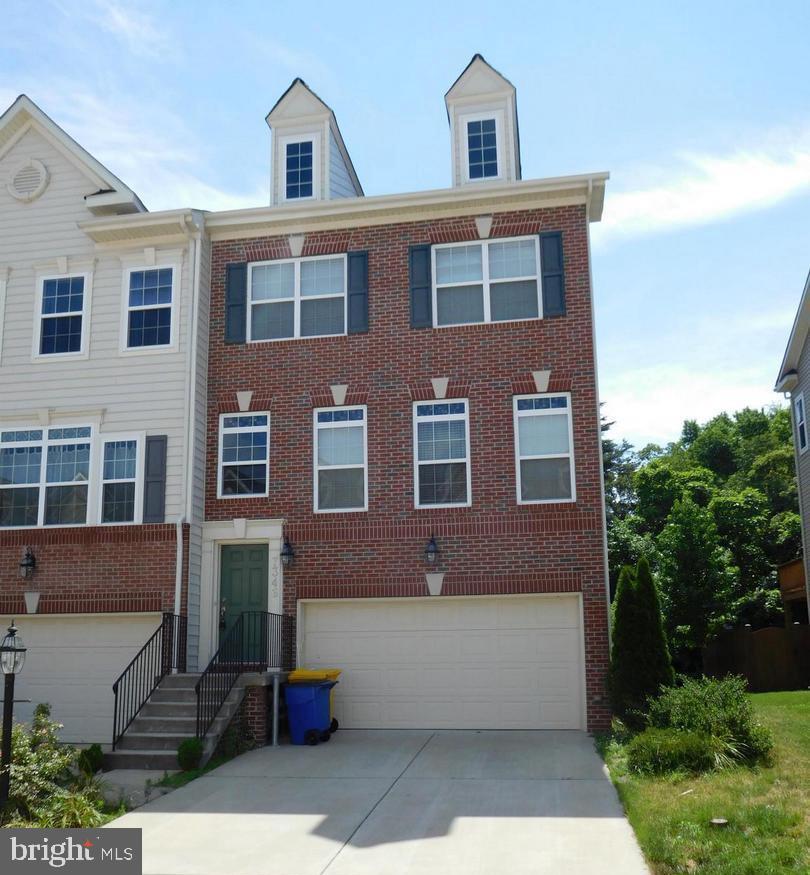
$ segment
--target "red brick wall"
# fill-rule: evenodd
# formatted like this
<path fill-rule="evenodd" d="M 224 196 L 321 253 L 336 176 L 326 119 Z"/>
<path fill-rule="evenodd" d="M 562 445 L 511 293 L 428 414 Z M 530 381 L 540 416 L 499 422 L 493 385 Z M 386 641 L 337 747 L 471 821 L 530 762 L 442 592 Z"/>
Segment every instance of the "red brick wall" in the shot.
<path fill-rule="evenodd" d="M 0 614 L 25 614 L 23 591 L 30 590 L 41 592 L 38 613 L 131 612 L 174 611 L 176 547 L 176 527 L 172 524 L 0 530 Z M 24 580 L 19 574 L 19 564 L 27 546 L 31 547 L 36 559 L 34 577 Z M 188 570 L 184 569 L 182 603 L 185 612 Z M 183 527 L 184 557 L 188 555 L 188 525 Z"/>
<path fill-rule="evenodd" d="M 283 517 L 298 558 L 285 575 L 285 610 L 293 613 L 297 598 L 426 595 L 424 548 L 432 533 L 438 541 L 447 594 L 582 592 L 584 600 L 589 728 L 603 727 L 609 717 L 604 696 L 607 645 L 598 421 L 588 268 L 587 228 L 584 208 L 575 206 L 495 215 L 491 238 L 563 230 L 568 315 L 556 319 L 419 330 L 410 329 L 408 249 L 412 244 L 478 240 L 473 217 L 306 234 L 304 256 L 369 250 L 369 332 L 365 335 L 230 346 L 223 343 L 225 270 L 227 263 L 291 257 L 286 237 L 216 242 L 213 248 L 206 519 Z M 512 395 L 535 391 L 531 371 L 552 370 L 550 390 L 572 392 L 577 499 L 575 504 L 516 505 Z M 472 471 L 472 507 L 456 509 L 415 509 L 413 503 L 412 400 L 432 398 L 431 377 L 450 377 L 449 396 L 469 398 Z M 349 385 L 346 404 L 368 404 L 369 510 L 365 513 L 314 514 L 312 510 L 312 408 L 331 405 L 330 383 Z M 253 390 L 252 410 L 271 410 L 270 494 L 266 499 L 216 499 L 216 467 L 219 414 L 236 409 L 235 391 Z"/>

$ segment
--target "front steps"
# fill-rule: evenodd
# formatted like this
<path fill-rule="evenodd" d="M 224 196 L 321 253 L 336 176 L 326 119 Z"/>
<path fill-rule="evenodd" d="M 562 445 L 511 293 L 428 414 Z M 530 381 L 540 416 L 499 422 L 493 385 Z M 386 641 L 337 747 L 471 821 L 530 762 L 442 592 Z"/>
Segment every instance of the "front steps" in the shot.
<path fill-rule="evenodd" d="M 126 769 L 175 770 L 179 768 L 176 753 L 181 742 L 195 736 L 197 707 L 195 685 L 201 676 L 197 673 L 166 675 L 130 725 L 114 751 L 105 755 L 105 769 Z M 243 686 L 237 681 L 203 741 L 204 749 L 201 766 L 209 760 L 222 734 L 238 709 L 244 695 Z"/>

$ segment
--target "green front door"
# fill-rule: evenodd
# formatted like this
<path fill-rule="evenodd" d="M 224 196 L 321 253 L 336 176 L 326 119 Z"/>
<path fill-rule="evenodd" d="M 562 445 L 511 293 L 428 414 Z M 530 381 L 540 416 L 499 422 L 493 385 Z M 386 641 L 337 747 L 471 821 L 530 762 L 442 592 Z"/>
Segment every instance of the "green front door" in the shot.
<path fill-rule="evenodd" d="M 250 544 L 221 546 L 220 599 L 220 642 L 243 612 L 268 612 L 268 545 Z M 252 623 L 250 628 L 256 628 L 256 624 Z"/>

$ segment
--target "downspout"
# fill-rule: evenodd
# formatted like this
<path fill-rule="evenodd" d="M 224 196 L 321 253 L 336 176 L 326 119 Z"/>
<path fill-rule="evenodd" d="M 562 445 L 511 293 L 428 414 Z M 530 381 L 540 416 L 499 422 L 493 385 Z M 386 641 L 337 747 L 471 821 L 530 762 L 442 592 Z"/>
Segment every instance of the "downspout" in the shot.
<path fill-rule="evenodd" d="M 592 345 L 595 369 L 594 374 L 595 386 L 597 422 L 599 430 L 599 467 L 602 532 L 606 607 L 607 615 L 606 619 L 607 625 L 608 655 L 612 644 L 612 632 L 610 622 L 610 586 L 608 552 L 606 504 L 604 470 L 604 459 L 602 447 L 601 412 L 599 386 L 599 375 L 596 352 L 595 306 L 594 301 L 590 225 L 590 208 L 593 191 L 593 181 L 588 179 L 588 193 L 586 209 L 586 218 L 590 311 L 592 328 Z"/>
<path fill-rule="evenodd" d="M 180 615 L 182 590 L 184 556 L 183 533 L 183 527 L 185 520 L 185 516 L 179 516 L 175 524 L 176 530 L 176 560 L 174 611 L 174 615 Z"/>

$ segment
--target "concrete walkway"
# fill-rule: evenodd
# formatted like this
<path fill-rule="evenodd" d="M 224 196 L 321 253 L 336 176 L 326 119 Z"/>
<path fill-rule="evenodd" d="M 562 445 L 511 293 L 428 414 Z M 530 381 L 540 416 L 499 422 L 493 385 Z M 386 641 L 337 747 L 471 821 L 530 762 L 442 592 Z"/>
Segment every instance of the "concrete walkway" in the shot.
<path fill-rule="evenodd" d="M 242 756 L 184 787 L 109 824 L 143 829 L 144 875 L 407 875 L 553 875 L 645 875 L 648 871 L 616 795 L 589 737 L 579 732 L 339 731 L 329 743 L 313 748 L 292 747 L 264 748 Z"/>

